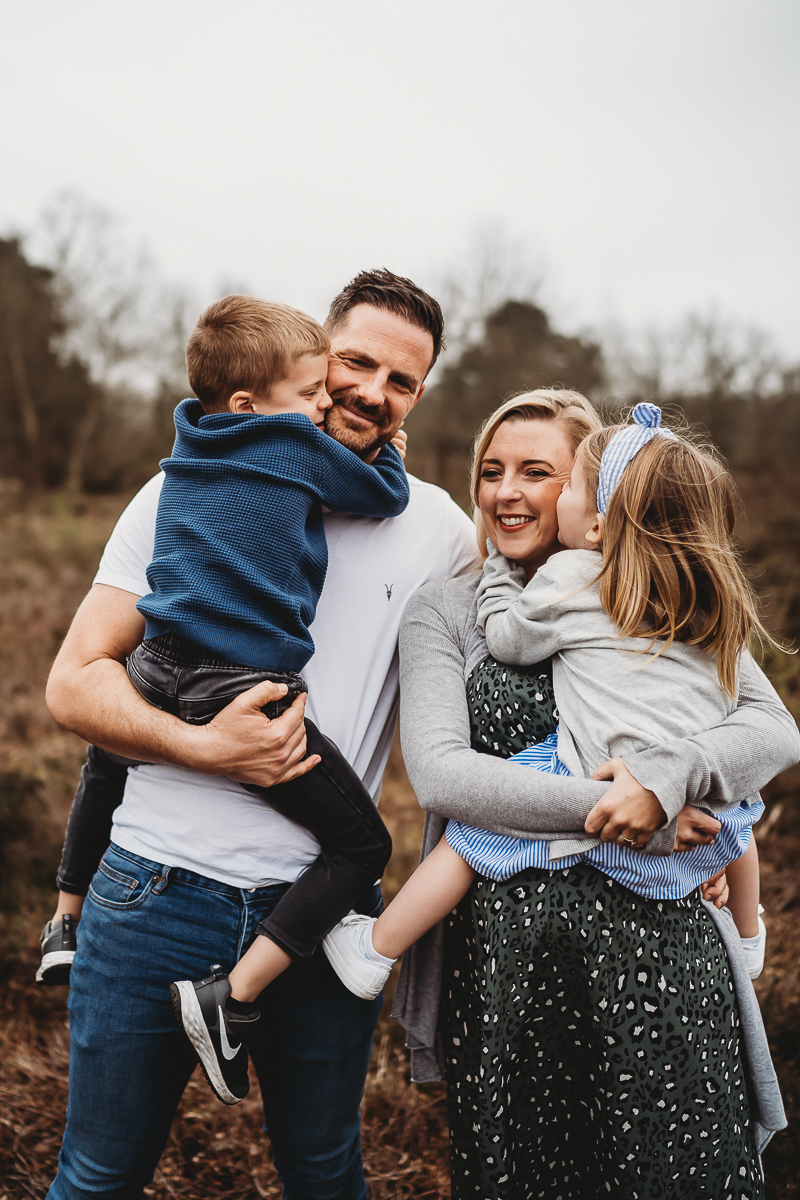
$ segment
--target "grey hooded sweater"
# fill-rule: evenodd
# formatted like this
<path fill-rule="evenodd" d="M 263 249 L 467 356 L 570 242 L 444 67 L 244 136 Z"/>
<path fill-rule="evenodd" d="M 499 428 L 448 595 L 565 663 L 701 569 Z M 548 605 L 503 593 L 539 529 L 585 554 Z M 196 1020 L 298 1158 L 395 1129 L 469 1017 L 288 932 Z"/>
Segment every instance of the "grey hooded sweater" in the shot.
<path fill-rule="evenodd" d="M 476 592 L 482 575 L 475 574 L 427 583 L 407 605 L 400 636 L 401 741 L 408 774 L 426 818 L 422 859 L 437 845 L 450 818 L 514 836 L 553 840 L 584 837 L 583 822 L 609 785 L 582 778 L 549 775 L 472 750 L 464 681 L 488 651 L 477 625 Z M 642 785 L 655 792 L 666 812 L 676 812 L 683 803 L 694 803 L 715 812 L 753 797 L 773 776 L 800 759 L 800 737 L 793 719 L 762 672 L 748 655 L 741 667 L 738 706 L 720 724 L 691 737 L 672 740 L 625 757 L 626 766 Z M 444 930 L 439 923 L 405 954 L 392 1014 L 407 1030 L 414 1082 L 424 1082 L 442 1078 L 438 1033 Z M 761 1145 L 786 1122 L 755 995 L 741 959 L 739 939 L 727 913 L 710 908 L 729 953 L 740 1009 Z M 654 834 L 646 851 L 669 854 L 674 847 L 675 819 Z"/>

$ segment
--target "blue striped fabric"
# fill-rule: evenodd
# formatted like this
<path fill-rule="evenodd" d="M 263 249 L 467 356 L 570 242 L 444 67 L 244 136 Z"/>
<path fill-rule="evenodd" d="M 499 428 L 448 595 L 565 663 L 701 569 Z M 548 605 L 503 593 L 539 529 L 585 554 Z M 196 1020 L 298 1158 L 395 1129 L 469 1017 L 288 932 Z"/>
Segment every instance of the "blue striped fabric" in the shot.
<path fill-rule="evenodd" d="M 610 499 L 628 463 L 655 436 L 659 435 L 675 440 L 675 434 L 670 430 L 661 428 L 661 408 L 648 402 L 641 402 L 631 411 L 632 423 L 611 438 L 602 455 L 597 494 L 598 511 L 605 517 Z"/>
<path fill-rule="evenodd" d="M 454 821 L 449 822 L 446 831 L 447 843 L 482 876 L 498 881 L 504 881 L 530 867 L 554 870 L 567 868 L 579 862 L 587 862 L 641 896 L 654 899 L 678 899 L 687 896 L 701 884 L 747 850 L 753 826 L 764 812 L 764 804 L 760 801 L 751 805 L 744 804 L 719 817 L 723 827 L 712 844 L 669 856 L 654 856 L 623 847 L 614 842 L 601 844 L 583 853 L 550 860 L 549 841 L 537 841 L 496 834 Z M 570 774 L 557 755 L 557 734 L 553 734 L 542 742 L 513 756 L 508 760 L 553 774 Z"/>

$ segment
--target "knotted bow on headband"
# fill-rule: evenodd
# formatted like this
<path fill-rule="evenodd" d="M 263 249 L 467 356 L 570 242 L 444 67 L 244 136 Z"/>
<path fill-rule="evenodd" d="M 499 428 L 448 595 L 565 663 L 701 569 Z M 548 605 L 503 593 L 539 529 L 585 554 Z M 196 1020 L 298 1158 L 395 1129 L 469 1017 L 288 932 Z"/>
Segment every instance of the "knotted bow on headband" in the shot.
<path fill-rule="evenodd" d="M 605 517 L 610 499 L 623 474 L 625 468 L 635 455 L 657 435 L 676 440 L 672 430 L 661 428 L 661 408 L 650 403 L 641 402 L 632 410 L 633 423 L 613 436 L 602 455 L 597 494 L 598 512 Z"/>

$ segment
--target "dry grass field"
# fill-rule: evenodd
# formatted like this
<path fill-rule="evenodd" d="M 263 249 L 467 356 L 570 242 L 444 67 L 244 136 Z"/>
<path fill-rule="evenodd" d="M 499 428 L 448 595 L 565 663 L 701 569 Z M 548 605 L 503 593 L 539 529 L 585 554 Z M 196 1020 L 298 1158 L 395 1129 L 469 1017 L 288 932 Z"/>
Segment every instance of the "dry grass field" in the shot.
<path fill-rule="evenodd" d="M 83 754 L 82 743 L 53 724 L 43 706 L 43 684 L 55 651 L 90 580 L 103 543 L 125 501 L 123 497 L 98 497 L 70 503 L 57 495 L 30 498 L 11 493 L 0 497 L 0 794 L 0 1200 L 40 1200 L 54 1171 L 66 1105 L 68 1033 L 64 989 L 36 990 L 32 985 L 39 929 L 52 904 L 52 883 L 63 825 Z M 800 1044 L 798 1023 L 800 924 L 800 821 L 794 801 L 799 778 L 793 773 L 770 788 L 770 807 L 760 832 L 765 898 L 770 926 L 768 966 L 758 987 L 794 1127 L 774 1140 L 765 1158 L 770 1197 L 779 1200 L 800 1196 L 800 1144 L 795 1129 L 800 1110 Z M 364 1105 L 364 1148 L 371 1200 L 449 1196 L 446 1121 L 442 1086 L 411 1087 L 400 1031 L 385 1013 L 379 1028 Z M 280 1190 L 261 1131 L 256 1088 L 244 1104 L 231 1110 L 216 1102 L 198 1071 L 191 1083 L 149 1195 L 157 1200 L 196 1200 L 278 1198 Z M 780 522 L 754 482 L 746 491 L 751 505 L 751 538 L 769 581 L 776 582 L 771 604 L 777 624 L 790 628 L 796 616 L 795 566 L 774 548 L 781 543 Z M 386 780 L 382 810 L 392 829 L 396 850 L 386 880 L 391 896 L 415 864 L 422 821 L 395 746 Z M 778 670 L 791 701 L 796 701 L 795 671 L 784 663 Z"/>

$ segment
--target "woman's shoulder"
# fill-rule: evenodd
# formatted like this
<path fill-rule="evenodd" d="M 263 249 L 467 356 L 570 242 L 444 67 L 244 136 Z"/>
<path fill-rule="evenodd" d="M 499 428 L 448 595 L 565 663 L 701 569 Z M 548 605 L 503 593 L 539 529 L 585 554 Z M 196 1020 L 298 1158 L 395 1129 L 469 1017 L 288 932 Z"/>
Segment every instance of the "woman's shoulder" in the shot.
<path fill-rule="evenodd" d="M 436 578 L 422 585 L 409 599 L 403 617 L 403 626 L 407 629 L 416 622 L 434 623 L 449 630 L 455 642 L 460 645 L 463 641 L 465 631 L 474 627 L 476 614 L 476 591 L 481 578 L 481 570 L 475 570 L 455 577 Z"/>
<path fill-rule="evenodd" d="M 456 615 L 469 612 L 475 602 L 476 591 L 481 578 L 481 571 L 476 569 L 455 577 L 442 577 L 428 581 L 417 590 L 407 602 L 404 619 L 411 613 L 423 610 L 434 610 L 446 615 Z"/>

